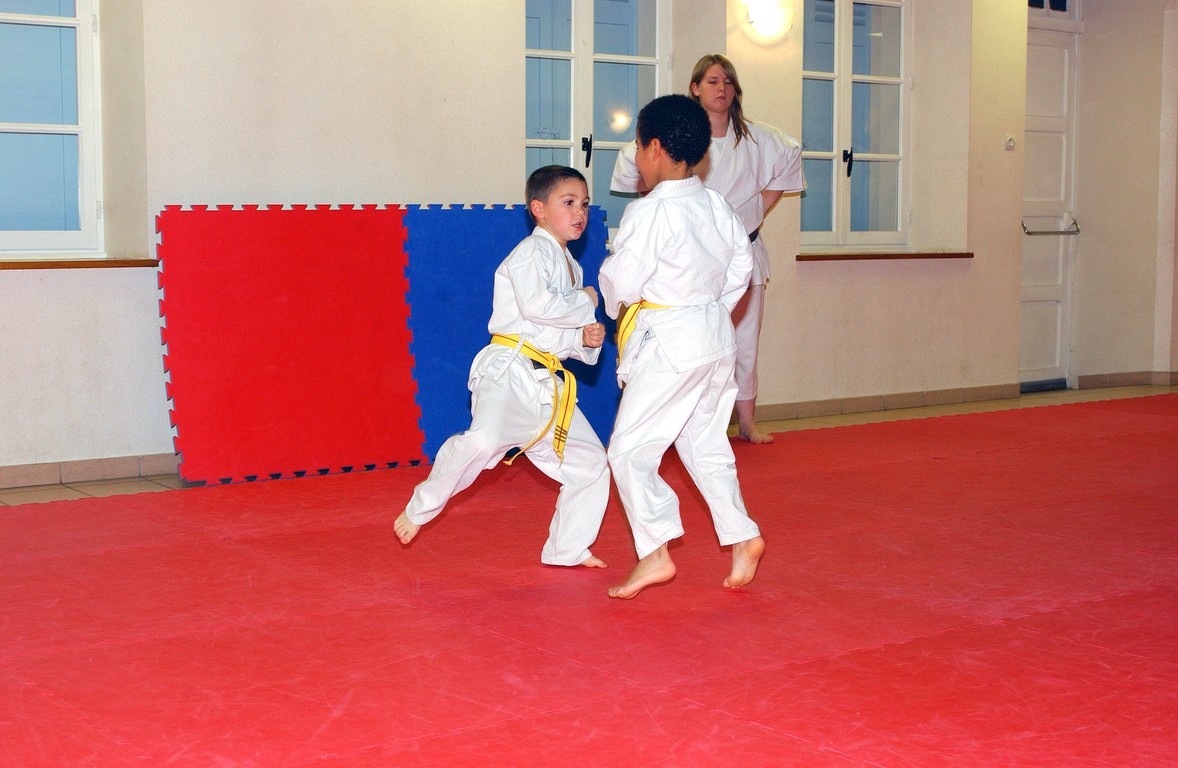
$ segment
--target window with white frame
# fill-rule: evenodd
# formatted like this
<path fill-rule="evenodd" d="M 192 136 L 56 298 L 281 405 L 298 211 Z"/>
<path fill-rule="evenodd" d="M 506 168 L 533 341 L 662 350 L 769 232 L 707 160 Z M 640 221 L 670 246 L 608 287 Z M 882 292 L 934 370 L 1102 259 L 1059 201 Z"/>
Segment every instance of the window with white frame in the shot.
<path fill-rule="evenodd" d="M 801 204 L 802 243 L 813 246 L 847 246 L 904 245 L 907 237 L 904 159 L 907 93 L 904 51 L 906 0 L 805 0 L 803 58 L 803 158 L 808 187 Z"/>
<path fill-rule="evenodd" d="M 1037 28 L 1060 28 L 1069 31 L 1069 25 L 1079 24 L 1080 18 L 1080 0 L 1073 0 L 1069 4 L 1068 0 L 1028 0 L 1028 19 L 1031 26 Z"/>
<path fill-rule="evenodd" d="M 0 257 L 27 257 L 53 253 L 98 254 L 103 246 L 101 233 L 97 34 L 96 0 L 0 0 L 0 169 Z"/>
<path fill-rule="evenodd" d="M 634 135 L 634 124 L 638 110 L 665 88 L 669 13 L 664 0 L 526 0 L 526 172 L 548 164 L 571 165 L 586 174 L 592 202 L 605 208 L 609 225 L 616 228 L 627 200 L 609 194 L 609 183 L 617 153 Z"/>

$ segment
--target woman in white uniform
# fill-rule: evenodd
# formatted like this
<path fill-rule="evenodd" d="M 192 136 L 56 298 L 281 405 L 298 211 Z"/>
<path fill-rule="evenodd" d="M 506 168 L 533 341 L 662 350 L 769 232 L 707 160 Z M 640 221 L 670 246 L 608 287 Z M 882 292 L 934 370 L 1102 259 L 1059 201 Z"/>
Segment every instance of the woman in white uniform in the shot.
<path fill-rule="evenodd" d="M 773 438 L 756 427 L 755 404 L 758 393 L 757 364 L 759 335 L 762 322 L 765 285 L 769 278 L 768 255 L 759 231 L 765 216 L 783 194 L 802 192 L 805 188 L 800 145 L 795 139 L 773 127 L 745 119 L 741 105 L 742 93 L 734 66 L 721 54 L 703 56 L 695 65 L 689 87 L 691 97 L 703 106 L 711 121 L 712 141 L 702 173 L 707 186 L 721 193 L 743 223 L 752 242 L 753 270 L 749 289 L 733 313 L 737 337 L 736 380 L 738 389 L 735 407 L 741 437 L 753 443 L 769 443 Z M 611 182 L 611 191 L 626 193 L 645 193 L 635 162 L 636 147 L 632 142 L 619 153 Z"/>

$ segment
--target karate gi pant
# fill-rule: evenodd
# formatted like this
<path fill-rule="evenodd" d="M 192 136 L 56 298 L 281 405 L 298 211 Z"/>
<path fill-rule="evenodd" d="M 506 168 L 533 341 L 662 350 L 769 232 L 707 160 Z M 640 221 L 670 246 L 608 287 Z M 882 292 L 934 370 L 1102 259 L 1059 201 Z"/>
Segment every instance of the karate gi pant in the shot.
<path fill-rule="evenodd" d="M 453 496 L 470 486 L 482 471 L 495 466 L 510 449 L 527 445 L 548 421 L 552 412 L 552 378 L 546 370 L 533 368 L 531 361 L 504 347 L 486 348 L 475 364 L 471 379 L 472 421 L 469 429 L 446 440 L 438 451 L 428 478 L 417 486 L 404 512 L 414 524 L 423 524 L 435 518 Z M 552 429 L 524 454 L 544 474 L 562 484 L 548 536 L 542 550 L 541 561 L 548 565 L 574 566 L 590 557 L 589 548 L 598 535 L 608 500 L 610 479 L 604 446 L 579 408 L 574 410 L 562 464 L 552 447 Z"/>
<path fill-rule="evenodd" d="M 727 428 L 736 396 L 733 355 L 677 374 L 661 351 L 656 338 L 651 334 L 641 341 L 645 345 L 630 367 L 607 453 L 612 473 L 633 533 L 638 558 L 643 558 L 671 540 L 683 535 L 678 497 L 658 473 L 663 455 L 672 444 L 708 506 L 719 542 L 725 546 L 758 537 L 759 527 L 750 519 L 741 494 Z"/>
<path fill-rule="evenodd" d="M 736 400 L 756 400 L 759 391 L 757 371 L 759 351 L 759 337 L 762 326 L 765 288 L 765 284 L 750 286 L 736 306 L 732 314 L 732 320 L 735 326 L 737 349 L 735 371 L 735 379 L 737 387 Z"/>

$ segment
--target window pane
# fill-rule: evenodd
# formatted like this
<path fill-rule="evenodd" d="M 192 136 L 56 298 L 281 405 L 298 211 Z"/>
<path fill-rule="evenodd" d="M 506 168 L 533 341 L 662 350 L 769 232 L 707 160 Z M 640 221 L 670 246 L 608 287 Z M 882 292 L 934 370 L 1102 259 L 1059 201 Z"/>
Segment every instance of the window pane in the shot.
<path fill-rule="evenodd" d="M 571 0 L 527 0 L 526 9 L 526 47 L 530 49 L 559 51 L 566 52 L 571 51 Z"/>
<path fill-rule="evenodd" d="M 804 15 L 803 69 L 807 71 L 833 73 L 835 68 L 835 0 L 805 0 Z"/>
<path fill-rule="evenodd" d="M 569 140 L 571 133 L 571 61 L 527 57 L 526 90 L 527 99 L 526 134 L 528 139 L 546 139 Z"/>
<path fill-rule="evenodd" d="M 639 108 L 655 97 L 655 66 L 595 63 L 594 68 L 594 135 L 598 140 L 617 141 L 627 141 L 634 138 L 634 124 Z"/>
<path fill-rule="evenodd" d="M 70 28 L 9 24 L 0 24 L 0 122 L 75 125 L 78 119 L 77 91 L 76 29 Z"/>
<path fill-rule="evenodd" d="M 638 195 L 620 195 L 611 193 L 609 189 L 612 172 L 619 150 L 594 150 L 592 164 L 594 170 L 592 183 L 593 187 L 590 192 L 592 204 L 602 207 L 605 211 L 607 227 L 616 229 L 619 225 L 624 209 Z"/>
<path fill-rule="evenodd" d="M 547 165 L 561 165 L 566 166 L 570 165 L 570 150 L 566 148 L 526 148 L 526 172 L 530 175 L 534 170 Z"/>
<path fill-rule="evenodd" d="M 890 161 L 861 161 L 856 158 L 851 179 L 851 231 L 898 231 L 899 189 L 899 163 Z"/>
<path fill-rule="evenodd" d="M 0 168 L 6 169 L 0 176 L 0 231 L 76 231 L 81 229 L 79 214 L 78 141 L 77 135 L 66 135 L 0 133 Z"/>
<path fill-rule="evenodd" d="M 834 160 L 814 159 L 805 159 L 803 163 L 807 187 L 801 198 L 801 231 L 829 232 L 833 230 L 833 175 L 835 171 Z"/>
<path fill-rule="evenodd" d="M 594 0 L 594 53 L 645 56 L 654 56 L 656 52 L 656 0 Z"/>
<path fill-rule="evenodd" d="M 0 13 L 9 13 L 27 15 L 34 15 L 71 18 L 75 17 L 75 0 L 0 0 Z"/>
<path fill-rule="evenodd" d="M 858 152 L 878 154 L 899 154 L 899 138 L 900 86 L 859 83 L 854 83 L 852 91 L 852 147 Z"/>
<path fill-rule="evenodd" d="M 876 6 L 856 3 L 854 7 L 853 57 L 852 71 L 856 75 L 867 75 L 900 77 L 901 13 L 900 8 Z"/>
<path fill-rule="evenodd" d="M 834 151 L 834 81 L 805 78 L 803 82 L 803 122 L 802 137 L 803 151 L 827 152 Z"/>

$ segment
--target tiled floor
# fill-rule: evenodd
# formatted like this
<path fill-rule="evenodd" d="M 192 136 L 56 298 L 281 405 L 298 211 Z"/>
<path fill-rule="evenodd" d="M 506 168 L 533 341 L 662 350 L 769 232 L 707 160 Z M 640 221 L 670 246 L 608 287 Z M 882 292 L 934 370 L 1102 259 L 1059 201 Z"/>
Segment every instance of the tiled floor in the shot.
<path fill-rule="evenodd" d="M 1178 386 L 1133 386 L 1104 389 L 1064 390 L 1028 394 L 1012 399 L 953 404 L 927 407 L 865 412 L 831 416 L 764 422 L 763 426 L 770 432 L 781 432 L 967 413 L 971 413 L 1151 395 L 1178 391 Z M 162 491 L 184 488 L 188 485 L 174 475 L 157 475 L 148 477 L 114 479 L 6 489 L 0 488 L 0 506 Z"/>
<path fill-rule="evenodd" d="M 175 475 L 156 475 L 158 476 L 87 481 L 53 485 L 32 486 L 16 488 L 0 489 L 0 506 L 9 506 L 32 503 L 102 497 L 149 492 L 158 492 L 183 488 L 187 485 Z"/>

